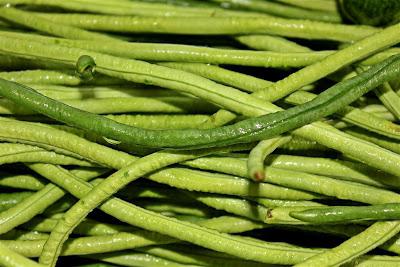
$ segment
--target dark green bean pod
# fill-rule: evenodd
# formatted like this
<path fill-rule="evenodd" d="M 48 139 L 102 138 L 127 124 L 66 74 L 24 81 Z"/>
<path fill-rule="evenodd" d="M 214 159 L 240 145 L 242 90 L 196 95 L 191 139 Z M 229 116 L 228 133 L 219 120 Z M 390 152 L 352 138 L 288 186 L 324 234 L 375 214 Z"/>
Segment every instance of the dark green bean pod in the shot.
<path fill-rule="evenodd" d="M 74 108 L 44 96 L 32 89 L 26 86 L 0 79 L 0 95 L 10 99 L 19 104 L 55 119 L 76 127 L 84 129 L 121 142 L 125 144 L 156 148 L 193 149 L 220 146 L 224 146 L 270 138 L 310 123 L 333 113 L 354 101 L 367 92 L 373 89 L 384 82 L 394 79 L 400 72 L 400 55 L 395 55 L 353 78 L 341 82 L 326 90 L 313 100 L 304 104 L 283 111 L 244 120 L 232 125 L 211 129 L 159 130 L 150 130 L 124 125 L 103 117 Z"/>
<path fill-rule="evenodd" d="M 400 203 L 389 203 L 387 204 L 383 204 L 367 206 L 336 206 L 319 208 L 307 209 L 308 210 L 290 212 L 290 216 L 303 221 L 313 223 L 319 224 L 336 223 L 347 223 L 352 221 L 365 220 L 400 220 Z"/>

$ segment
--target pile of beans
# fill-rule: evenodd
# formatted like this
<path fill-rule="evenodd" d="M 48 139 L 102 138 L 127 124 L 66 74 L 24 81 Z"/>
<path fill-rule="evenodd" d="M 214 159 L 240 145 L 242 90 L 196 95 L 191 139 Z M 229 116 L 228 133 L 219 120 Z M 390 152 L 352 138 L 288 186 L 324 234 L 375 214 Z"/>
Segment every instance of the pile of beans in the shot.
<path fill-rule="evenodd" d="M 342 17 L 335 0 L 251 0 L 247 1 L 225 0 L 196 1 L 192 0 L 0 0 L 0 266 L 31 266 L 219 266 L 393 266 L 400 266 L 400 154 L 400 47 L 400 24 L 378 27 L 352 24 Z"/>

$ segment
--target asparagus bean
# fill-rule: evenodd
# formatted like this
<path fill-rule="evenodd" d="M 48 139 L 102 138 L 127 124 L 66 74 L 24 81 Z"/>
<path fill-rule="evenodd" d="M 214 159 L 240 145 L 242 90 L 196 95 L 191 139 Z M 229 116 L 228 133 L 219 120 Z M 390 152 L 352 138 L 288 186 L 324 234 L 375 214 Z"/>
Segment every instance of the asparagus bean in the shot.
<path fill-rule="evenodd" d="M 305 19 L 321 21 L 336 23 L 341 22 L 341 18 L 339 14 L 334 12 L 314 10 L 310 10 L 301 8 L 295 6 L 285 5 L 278 3 L 267 1 L 252 0 L 248 1 L 221 0 L 211 0 L 214 2 L 221 3 L 221 5 L 227 5 L 232 8 L 241 8 L 248 9 L 253 11 L 264 12 L 273 15 L 290 18 L 301 19 Z"/>
<path fill-rule="evenodd" d="M 312 83 L 336 71 L 342 67 L 364 58 L 383 48 L 387 48 L 396 44 L 400 41 L 397 34 L 400 28 L 400 24 L 396 24 L 383 30 L 380 32 L 365 38 L 327 57 L 323 60 L 300 70 L 277 82 L 272 86 L 255 94 L 269 101 L 274 101 L 283 97 L 297 90 L 305 85 Z"/>
<path fill-rule="evenodd" d="M 315 140 L 324 145 L 350 155 L 359 160 L 367 163 L 377 168 L 385 170 L 391 173 L 396 173 L 397 163 L 391 159 L 394 155 L 389 154 L 385 151 L 375 147 L 370 144 L 342 133 L 333 128 L 320 123 L 313 123 L 312 125 L 296 130 L 294 134 L 310 139 Z M 279 110 L 276 106 L 264 102 L 252 97 L 230 90 L 226 93 L 225 87 L 218 86 L 218 95 L 214 90 L 210 90 L 211 86 L 207 91 L 195 91 L 186 84 L 182 89 L 186 91 L 211 100 L 225 107 L 228 107 L 239 113 L 247 114 L 251 116 L 255 116 Z M 38 54 L 42 55 L 44 51 L 49 51 L 49 45 L 45 48 L 39 49 Z M 67 54 L 73 49 L 58 51 L 57 56 L 64 53 Z M 201 80 L 202 86 L 198 89 L 203 88 L 204 84 L 209 84 L 207 80 Z M 29 42 L 29 53 L 33 52 L 32 42 Z M 127 62 L 118 62 L 122 65 L 131 65 Z M 12 42 L 13 45 L 8 48 L 13 48 L 15 42 Z M 358 153 L 361 151 L 365 152 L 368 151 L 368 153 Z M 225 94 L 222 100 L 221 94 Z M 226 96 L 230 97 L 228 102 Z M 18 44 L 23 44 L 21 40 Z M 212 87 L 217 87 L 215 83 Z M 127 78 L 125 73 L 123 77 Z M 61 46 L 56 49 L 60 50 Z M 350 141 L 352 145 L 348 145 Z M 334 142 L 331 140 L 337 140 Z"/>
<path fill-rule="evenodd" d="M 155 131 L 137 128 L 120 124 L 96 115 L 79 110 L 45 97 L 30 88 L 0 79 L 3 88 L 1 94 L 39 112 L 72 125 L 91 130 L 96 133 L 109 138 L 113 138 L 127 144 L 151 147 L 196 148 L 228 145 L 243 142 L 248 142 L 263 138 L 268 138 L 311 122 L 316 119 L 330 114 L 355 100 L 360 96 L 383 82 L 390 80 L 395 76 L 398 70 L 398 57 L 393 57 L 373 67 L 352 79 L 344 81 L 330 88 L 313 100 L 285 111 L 265 115 L 261 118 L 249 119 L 239 122 L 232 126 L 226 126 L 220 129 L 200 130 L 164 130 L 163 134 L 159 131 Z M 39 103 L 46 103 L 46 109 Z M 81 118 L 72 120 L 71 116 Z M 177 144 L 178 134 L 181 141 Z M 12 87 L 12 91 L 6 89 Z M 157 137 L 157 143 L 153 142 Z"/>
<path fill-rule="evenodd" d="M 348 221 L 359 220 L 394 220 L 399 218 L 399 203 L 387 203 L 389 204 L 384 204 L 368 206 L 346 206 L 326 207 L 315 209 L 304 210 L 299 212 L 294 212 L 289 215 L 300 220 L 315 223 L 343 223 Z"/>
<path fill-rule="evenodd" d="M 374 224 L 361 233 L 351 238 L 335 248 L 312 257 L 301 263 L 296 265 L 297 267 L 306 266 L 324 266 L 328 264 L 334 266 L 343 264 L 375 248 L 389 239 L 400 231 L 400 221 L 394 221 L 392 222 L 378 222 Z"/>
<path fill-rule="evenodd" d="M 266 157 L 270 154 L 277 148 L 282 145 L 290 141 L 291 137 L 289 136 L 280 136 L 273 138 L 262 141 L 250 151 L 247 163 L 248 172 L 248 176 L 253 179 L 257 181 L 261 181 L 265 178 L 264 167 L 264 162 Z"/>
<path fill-rule="evenodd" d="M 39 264 L 22 256 L 21 255 L 6 247 L 3 243 L 4 242 L 0 242 L 0 263 L 5 266 L 14 267 L 26 266 L 27 267 L 44 267 L 44 265 Z"/>
<path fill-rule="evenodd" d="M 23 25 L 27 27 L 54 35 L 72 39 L 95 40 L 101 41 L 112 40 L 116 40 L 103 34 L 91 32 L 84 30 L 71 26 L 65 25 L 61 23 L 55 23 L 34 14 L 33 13 L 20 10 L 10 7 L 0 8 L 0 17 L 9 21 Z"/>

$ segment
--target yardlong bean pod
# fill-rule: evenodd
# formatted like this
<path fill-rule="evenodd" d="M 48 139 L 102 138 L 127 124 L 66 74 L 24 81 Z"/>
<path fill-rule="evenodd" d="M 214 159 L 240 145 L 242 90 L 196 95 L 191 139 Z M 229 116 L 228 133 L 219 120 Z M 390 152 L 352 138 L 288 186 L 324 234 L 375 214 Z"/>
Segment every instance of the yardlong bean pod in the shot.
<path fill-rule="evenodd" d="M 0 213 L 0 234 L 5 233 L 21 224 L 22 224 L 28 221 L 38 214 L 42 213 L 45 209 L 64 196 L 66 192 L 58 187 L 52 184 L 48 184 L 35 193 L 28 197 L 24 199 L 16 205 L 11 208 Z M 79 177 L 85 181 L 94 178 L 92 175 L 88 175 L 85 177 Z"/>
<path fill-rule="evenodd" d="M 332 249 L 312 257 L 301 263 L 296 265 L 298 267 L 321 266 L 325 266 L 328 264 L 332 266 L 341 265 L 360 255 L 364 254 L 388 240 L 400 231 L 400 221 L 393 221 L 391 222 L 378 222 L 374 224 L 361 233 L 353 237 L 336 247 Z"/>
<path fill-rule="evenodd" d="M 23 11 L 9 7 L 4 8 L 0 8 L 0 17 L 9 21 L 23 25 L 30 28 L 44 32 L 54 35 L 72 39 L 95 40 L 101 41 L 112 40 L 117 40 L 115 39 L 99 33 L 95 33 L 84 30 L 74 27 L 57 23 L 52 23 L 52 22 L 28 12 Z"/>
<path fill-rule="evenodd" d="M 321 123 L 314 123 L 293 132 L 297 135 L 309 139 L 315 140 L 324 145 L 350 155 L 373 166 L 387 171 L 396 174 L 397 162 L 391 159 L 395 155 L 390 155 L 386 152 L 363 141 L 344 134 L 332 127 L 327 126 Z M 191 76 L 190 79 L 194 79 L 202 85 L 196 84 L 198 90 L 193 90 L 194 88 L 187 85 L 183 87 L 175 88 L 210 100 L 223 106 L 242 114 L 253 116 L 258 116 L 270 112 L 282 110 L 271 104 L 264 102 L 258 99 L 236 91 L 231 88 L 223 87 L 214 83 L 211 86 L 209 81 L 204 79 L 199 80 L 200 77 Z M 58 51 L 48 50 L 49 46 L 42 46 L 38 44 L 33 45 L 33 42 L 29 42 L 29 48 L 26 47 L 28 44 L 21 40 L 17 44 L 22 46 L 15 50 L 15 42 L 7 43 L 7 50 L 11 53 L 19 50 L 23 50 L 25 56 L 32 56 L 38 58 L 43 57 L 43 51 L 50 52 L 47 57 L 54 58 L 60 60 L 60 55 L 68 55 L 74 50 L 76 53 L 76 58 L 87 51 L 78 50 L 74 49 L 65 49 L 59 46 L 55 49 Z M 112 58 L 120 65 L 125 65 L 129 68 L 137 69 L 132 64 L 132 60 L 128 62 L 118 58 Z M 136 82 L 138 77 L 124 72 L 122 76 L 117 76 L 132 80 L 134 77 Z M 140 79 L 141 82 L 148 82 L 148 79 Z M 359 153 L 359 151 L 368 151 L 368 153 Z M 349 140 L 354 145 L 348 146 Z M 382 154 L 385 154 L 386 159 L 383 159 Z M 110 73 L 107 74 L 116 75 L 114 72 Z M 165 79 L 162 84 L 166 86 Z M 146 68 L 141 66 L 141 71 Z M 213 90 L 218 89 L 218 94 Z M 66 60 L 72 60 L 70 56 Z M 182 73 L 180 73 L 180 79 L 182 79 Z M 337 142 L 331 142 L 334 138 Z M 102 58 L 106 57 L 102 54 Z M 173 75 L 168 73 L 170 77 Z"/>
<path fill-rule="evenodd" d="M 48 98 L 25 86 L 3 80 L 0 80 L 1 90 L 0 94 L 23 105 L 56 119 L 81 128 L 90 130 L 106 137 L 115 139 L 123 143 L 148 147 L 197 148 L 215 146 L 222 146 L 236 143 L 253 141 L 263 138 L 268 138 L 304 125 L 334 112 L 355 100 L 363 94 L 384 82 L 393 79 L 400 70 L 400 56 L 394 56 L 380 64 L 378 64 L 352 79 L 344 81 L 330 88 L 308 103 L 294 107 L 286 111 L 265 115 L 260 118 L 253 118 L 239 122 L 234 125 L 210 130 L 174 130 L 155 131 L 137 128 L 117 123 L 106 118 L 79 110 Z M 177 139 L 181 139 L 177 145 Z"/>
<path fill-rule="evenodd" d="M 266 157 L 270 154 L 277 148 L 282 145 L 290 141 L 291 137 L 289 136 L 280 136 L 270 139 L 264 140 L 259 143 L 250 151 L 247 163 L 248 172 L 248 176 L 253 179 L 257 181 L 263 180 L 265 178 L 264 167 L 264 162 Z"/>
<path fill-rule="evenodd" d="M 97 76 L 95 80 L 86 83 L 80 79 L 80 78 L 73 74 L 73 71 L 60 71 L 50 70 L 39 69 L 35 70 L 14 71 L 6 72 L 0 72 L 0 78 L 24 84 L 29 84 L 52 85 L 59 85 L 74 86 L 84 84 L 90 84 L 107 85 L 120 84 L 121 80 L 109 77 L 103 76 Z"/>
<path fill-rule="evenodd" d="M 336 71 L 342 67 L 364 58 L 370 55 L 375 51 L 392 46 L 400 42 L 400 39 L 398 33 L 400 29 L 400 22 L 377 33 L 367 37 L 348 46 L 327 57 L 323 60 L 300 70 L 275 83 L 275 84 L 270 87 L 255 93 L 260 97 L 270 101 L 275 101 L 297 90 L 306 85 L 316 81 Z"/>
<path fill-rule="evenodd" d="M 19 267 L 23 266 L 30 267 L 44 267 L 44 266 L 24 257 L 5 246 L 1 241 L 0 243 L 0 263 L 5 266 L 14 267 Z"/>
<path fill-rule="evenodd" d="M 136 179 L 142 176 L 172 164 L 202 156 L 218 151 L 215 149 L 202 150 L 179 152 L 160 151 L 141 158 L 129 165 L 119 170 L 96 186 L 83 198 L 78 201 L 72 208 L 68 210 L 52 232 L 44 247 L 39 259 L 39 261 L 51 266 L 55 266 L 58 256 L 60 255 L 63 244 L 76 226 L 94 209 L 126 185 Z M 224 149 L 227 151 L 239 149 L 241 147 L 232 147 Z"/>
<path fill-rule="evenodd" d="M 27 174 L 23 175 L 24 174 L 17 175 L 9 173 L 0 172 L 1 177 L 0 180 L 0 186 L 5 187 L 20 189 L 23 189 L 35 191 L 42 189 L 45 185 L 45 183 L 41 180 L 36 177 Z"/>
<path fill-rule="evenodd" d="M 312 39 L 324 39 L 348 42 L 358 40 L 374 33 L 379 32 L 379 29 L 366 26 L 358 26 L 334 24 L 303 20 L 286 19 L 269 16 L 256 17 L 252 16 L 246 17 L 233 16 L 229 17 L 160 17 L 155 18 L 143 17 L 116 16 L 68 14 L 41 14 L 39 15 L 50 20 L 90 30 L 98 30 L 124 32 L 134 32 L 188 34 L 205 34 L 209 35 L 222 34 L 270 34 L 289 37 Z"/>
<path fill-rule="evenodd" d="M 226 64 L 248 66 L 271 67 L 301 67 L 313 64 L 334 53 L 334 51 L 313 51 L 298 53 L 299 52 L 288 53 L 265 51 L 239 50 L 235 49 L 225 49 L 187 45 L 148 43 L 125 42 L 105 41 L 100 42 L 93 40 L 75 40 L 45 37 L 41 36 L 2 31 L 1 33 L 5 36 L 40 42 L 44 44 L 56 44 L 74 48 L 78 48 L 110 54 L 121 57 L 152 61 L 165 61 L 192 62 L 212 64 Z"/>
<path fill-rule="evenodd" d="M 105 14 L 122 15 L 157 16 L 171 16 L 175 17 L 184 16 L 182 17 L 191 16 L 216 16 L 233 15 L 252 16 L 244 12 L 229 11 L 221 9 L 217 7 L 190 7 L 164 4 L 160 3 L 146 3 L 142 1 L 128 1 L 120 2 L 122 1 L 115 2 L 84 0 L 72 0 L 67 2 L 60 0 L 1 0 L 0 4 L 48 6 L 58 7 L 74 11 Z"/>
<path fill-rule="evenodd" d="M 243 35 L 235 37 L 235 41 L 236 40 L 245 45 L 253 49 L 260 50 L 272 51 L 281 52 L 309 52 L 312 50 L 307 47 L 298 44 L 292 41 L 277 36 L 263 35 Z"/>
<path fill-rule="evenodd" d="M 338 206 L 326 207 L 315 209 L 306 210 L 298 212 L 294 212 L 290 214 L 292 216 L 300 220 L 315 223 L 342 223 L 350 221 L 361 220 L 395 220 L 400 218 L 400 204 L 396 203 L 389 203 L 385 204 L 366 206 Z"/>
<path fill-rule="evenodd" d="M 311 255 L 313 250 L 300 248 L 292 249 L 282 245 L 264 242 L 255 242 L 246 238 L 242 238 L 221 234 L 214 231 L 199 227 L 191 223 L 176 220 L 141 209 L 131 204 L 115 198 L 112 198 L 101 205 L 100 209 L 112 215 L 120 220 L 145 229 L 162 233 L 200 245 L 243 258 L 268 263 L 277 263 L 294 264 Z M 84 183 L 83 181 L 74 179 L 74 185 L 70 184 L 71 180 L 66 183 L 66 176 L 62 177 L 51 175 L 56 170 L 47 168 L 51 166 L 35 164 L 43 171 L 49 172 L 50 177 L 52 177 L 52 181 L 65 188 L 74 195 L 78 197 L 83 197 L 92 188 L 90 184 Z M 265 253 L 267 248 L 269 252 L 267 256 Z M 193 234 L 197 236 L 193 240 Z M 232 226 L 227 224 L 228 228 Z M 211 244 L 208 240 L 212 240 Z M 286 255 L 290 255 L 289 259 Z M 245 248 L 245 253 L 242 252 Z"/>
<path fill-rule="evenodd" d="M 55 164 L 66 165 L 89 166 L 94 166 L 86 161 L 81 160 L 71 157 L 63 155 L 58 154 L 54 152 L 43 149 L 38 147 L 20 144 L 0 143 L 0 165 L 21 162 L 27 163 L 30 162 L 38 162 Z"/>
<path fill-rule="evenodd" d="M 391 227 L 392 221 L 364 230 L 372 223 L 363 212 L 352 212 L 365 220 L 344 220 L 335 225 L 303 221 L 292 217 L 293 214 L 344 205 L 348 208 L 366 208 L 359 203 L 372 204 L 368 208 L 397 203 L 400 167 L 397 139 L 396 101 L 394 94 L 398 89 L 398 74 L 389 81 L 383 79 L 388 62 L 399 56 L 400 49 L 390 47 L 397 44 L 400 24 L 379 28 L 279 18 L 246 10 L 232 10 L 227 6 L 217 7 L 213 1 L 185 0 L 72 0 L 65 3 L 59 0 L 0 0 L 5 14 L 0 19 L 0 70 L 17 70 L 0 74 L 0 78 L 21 83 L 58 102 L 79 102 L 81 108 L 106 114 L 99 117 L 160 133 L 175 132 L 175 143 L 187 142 L 171 152 L 149 147 L 127 144 L 118 139 L 62 123 L 45 115 L 4 115 L 0 117 L 0 143 L 0 179 L 0 209 L 17 205 L 0 214 L 6 221 L 0 225 L 1 238 L 26 253 L 34 248 L 36 257 L 44 250 L 57 255 L 57 248 L 44 244 L 43 239 L 62 247 L 63 239 L 72 232 L 84 249 L 79 252 L 92 254 L 72 256 L 76 266 L 106 262 L 123 265 L 157 266 L 163 264 L 173 266 L 196 265 L 245 265 L 250 260 L 265 264 L 291 265 L 305 263 L 327 265 L 351 261 L 348 265 L 375 266 L 398 266 L 400 257 L 376 256 L 382 250 L 372 250 L 371 255 L 361 256 L 377 246 L 391 253 L 400 253 L 399 236 L 391 237 L 399 226 Z M 265 180 L 255 184 L 250 178 L 246 164 L 250 151 L 263 136 L 252 136 L 252 127 L 240 138 L 227 141 L 241 149 L 238 154 L 217 148 L 204 158 L 182 162 L 147 174 L 132 185 L 123 170 L 142 163 L 150 170 L 157 167 L 158 162 L 141 162 L 148 158 L 165 153 L 169 157 L 190 152 L 187 137 L 179 134 L 188 130 L 199 133 L 198 129 L 231 129 L 271 113 L 271 118 L 287 111 L 283 109 L 308 102 L 316 96 L 307 92 L 319 93 L 339 81 L 360 77 L 354 69 L 374 66 L 379 77 L 394 89 L 377 91 L 355 98 L 350 107 L 347 103 L 336 111 L 328 104 L 329 112 L 284 130 L 266 138 L 289 135 L 292 141 L 278 148 L 276 153 L 287 153 L 291 155 L 269 155 L 264 162 L 261 157 L 250 157 L 250 162 L 257 158 L 257 169 L 268 172 Z M 319 5 L 324 1 L 331 11 L 304 7 L 295 0 L 273 1 L 250 0 L 236 5 L 248 5 L 252 8 L 282 7 L 290 13 L 280 13 L 283 18 L 308 14 L 340 14 L 331 7 L 334 0 L 312 0 Z M 147 110 L 160 110 L 162 114 L 127 114 L 125 102 L 150 98 L 157 105 L 146 105 Z M 283 89 L 298 91 L 275 105 L 268 101 L 268 90 L 285 80 L 290 82 Z M 182 115 L 165 114 L 155 100 L 170 104 L 178 98 L 187 99 L 188 109 L 181 109 Z M 42 35 L 29 29 L 68 38 L 87 38 L 92 34 L 105 37 L 110 41 L 72 40 Z M 0 95 L 0 108 L 21 105 Z M 152 243 L 151 248 L 129 253 L 126 249 Z M 204 140 L 196 149 L 217 144 L 219 139 L 214 143 Z M 46 163 L 75 164 L 67 169 Z M 300 108 L 290 119 L 306 116 Z M 350 239 L 334 250 L 324 248 L 337 246 L 345 237 Z M 59 191 L 72 193 L 59 200 Z M 105 179 L 114 171 L 122 176 Z M 266 51 L 248 51 L 245 45 Z M 205 103 L 203 112 L 193 104 Z M 56 264 L 68 265 L 66 256 Z M 118 109 L 123 115 L 107 114 Z M 392 62 L 396 69 L 400 72 L 400 63 Z M 365 81 L 359 81 L 360 95 Z M 136 175 L 146 171 L 135 167 Z M 100 177 L 88 183 L 86 177 Z M 325 108 L 322 100 L 316 110 Z M 21 14 L 21 25 L 15 17 Z M 95 252 L 108 253 L 96 257 Z M 288 66 L 305 68 L 299 71 Z M 37 219 L 31 218 L 43 212 Z M 72 229 L 83 220 L 82 225 Z"/>
<path fill-rule="evenodd" d="M 334 114 L 343 120 L 343 121 L 348 122 L 357 126 L 382 135 L 397 139 L 399 139 L 400 126 L 396 124 L 389 121 L 368 113 L 360 109 L 350 106 L 346 106 L 339 110 Z M 296 104 L 296 105 L 308 102 L 316 96 L 309 92 L 297 91 L 286 97 L 284 101 L 291 104 Z"/>
<path fill-rule="evenodd" d="M 263 12 L 274 15 L 284 17 L 300 19 L 306 19 L 310 20 L 323 21 L 336 23 L 341 21 L 341 18 L 339 14 L 334 12 L 314 10 L 305 9 L 293 6 L 277 3 L 270 1 L 264 1 L 254 0 L 246 1 L 224 0 L 211 0 L 212 2 L 221 3 L 222 6 L 227 5 L 231 8 L 239 8 L 253 10 L 251 11 Z"/>
<path fill-rule="evenodd" d="M 112 114 L 141 112 L 144 113 L 168 113 L 172 114 L 189 113 L 208 113 L 216 111 L 216 107 L 199 99 L 182 96 L 140 97 L 114 97 L 94 99 L 60 99 L 56 100 L 72 107 L 96 114 Z M 25 115 L 34 115 L 38 113 L 6 99 L 0 99 L 0 114 Z"/>

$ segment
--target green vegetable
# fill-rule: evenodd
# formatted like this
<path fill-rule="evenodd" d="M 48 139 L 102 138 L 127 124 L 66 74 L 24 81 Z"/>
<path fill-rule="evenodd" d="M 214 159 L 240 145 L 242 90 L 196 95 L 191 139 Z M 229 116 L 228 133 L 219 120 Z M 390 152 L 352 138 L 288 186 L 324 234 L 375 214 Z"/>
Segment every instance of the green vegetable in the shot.
<path fill-rule="evenodd" d="M 379 256 L 376 247 L 394 255 L 400 254 L 399 194 L 400 154 L 399 98 L 400 50 L 400 23 L 381 28 L 364 25 L 345 25 L 339 7 L 358 23 L 392 23 L 398 19 L 398 3 L 389 1 L 283 0 L 112 0 L 0 0 L 0 266 L 44 266 L 26 258 L 33 257 L 48 266 L 64 265 L 70 259 L 78 266 L 149 266 L 333 266 L 346 265 L 369 266 L 400 266 L 400 256 Z M 321 249 L 320 235 L 328 239 Z"/>
<path fill-rule="evenodd" d="M 393 79 L 400 71 L 400 56 L 395 56 L 371 68 L 358 76 L 340 83 L 330 88 L 308 103 L 281 112 L 265 115 L 259 118 L 246 119 L 231 126 L 227 126 L 215 129 L 199 130 L 177 130 L 153 131 L 120 124 L 109 119 L 76 109 L 46 97 L 25 86 L 0 79 L 0 94 L 23 105 L 68 124 L 92 131 L 103 136 L 117 140 L 125 144 L 157 148 L 197 148 L 215 146 L 224 146 L 237 143 L 249 142 L 275 136 L 286 131 L 294 129 L 330 114 L 352 102 L 365 93 L 384 82 Z"/>
<path fill-rule="evenodd" d="M 299 212 L 292 212 L 290 215 L 300 220 L 309 222 L 314 223 L 345 223 L 350 221 L 361 220 L 395 220 L 400 219 L 400 205 L 397 203 L 387 203 L 389 204 L 384 204 L 368 206 L 342 206 L 330 207 L 306 210 Z"/>

